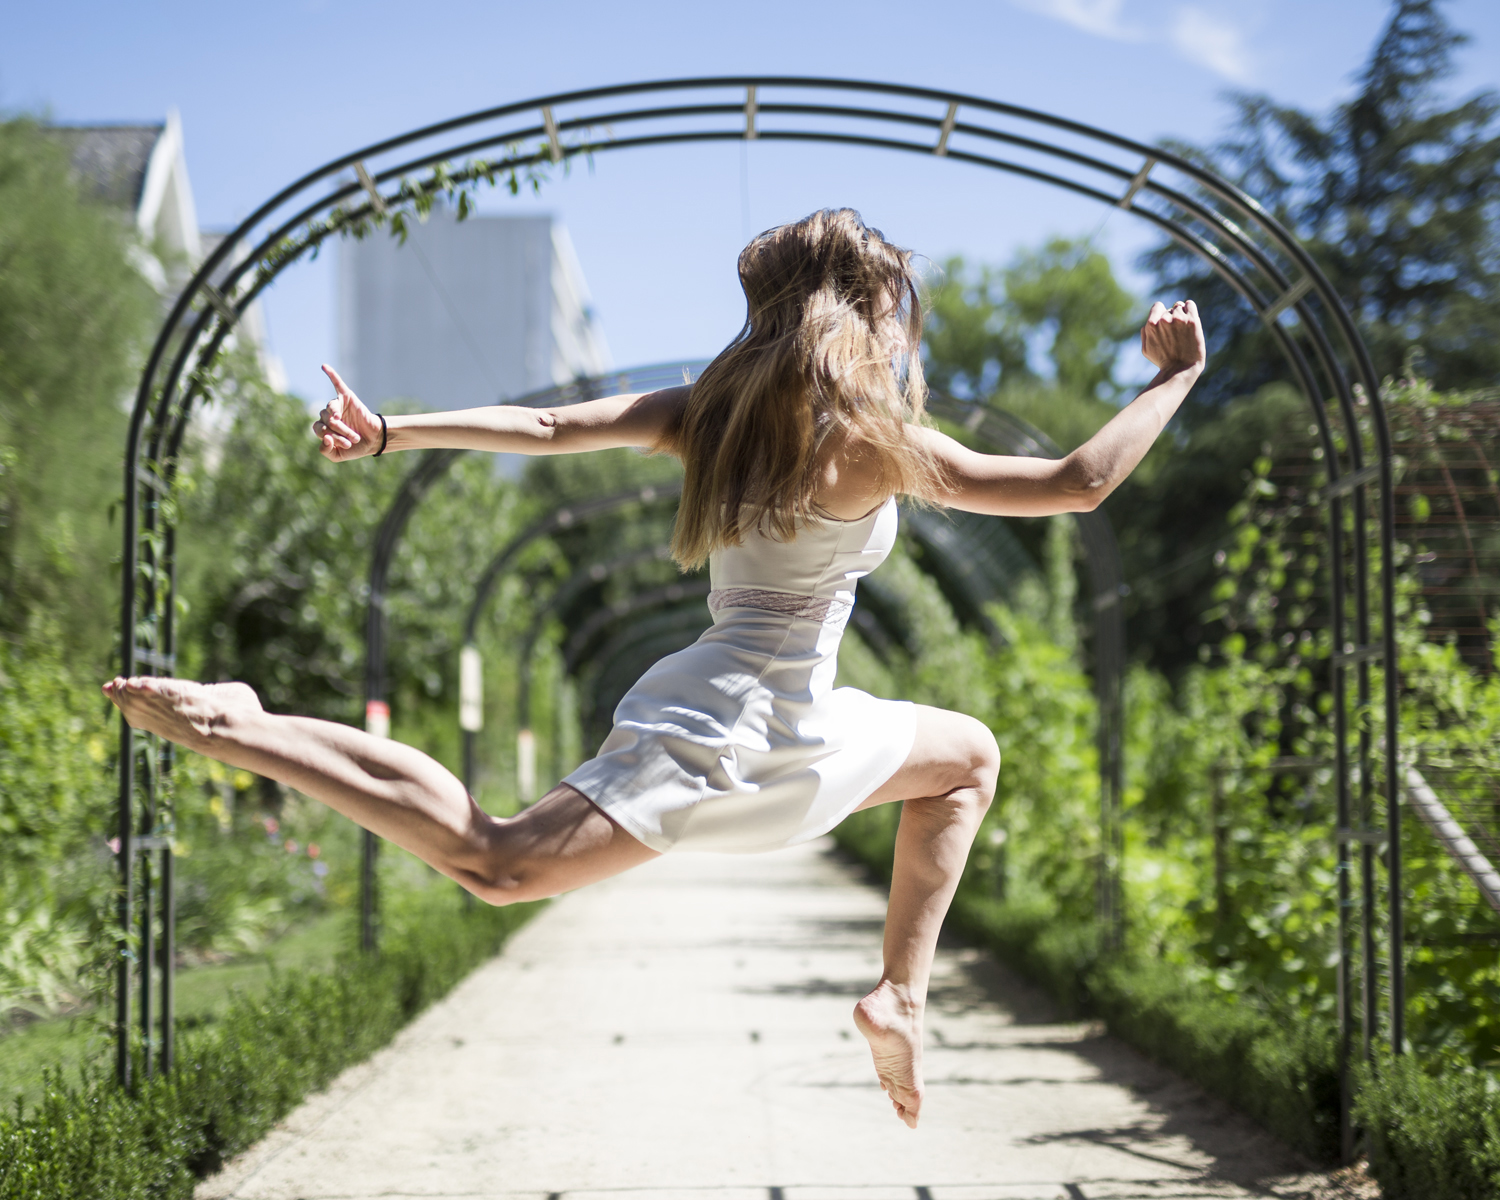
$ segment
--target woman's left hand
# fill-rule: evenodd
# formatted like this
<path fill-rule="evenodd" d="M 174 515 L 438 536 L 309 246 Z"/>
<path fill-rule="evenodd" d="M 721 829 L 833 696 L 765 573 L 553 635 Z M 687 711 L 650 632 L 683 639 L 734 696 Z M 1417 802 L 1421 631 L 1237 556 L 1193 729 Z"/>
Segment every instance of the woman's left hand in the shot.
<path fill-rule="evenodd" d="M 334 386 L 337 395 L 322 409 L 311 430 L 321 441 L 320 452 L 332 462 L 341 462 L 376 454 L 380 449 L 382 427 L 380 418 L 370 411 L 345 384 L 334 369 L 325 364 L 321 367 Z"/>

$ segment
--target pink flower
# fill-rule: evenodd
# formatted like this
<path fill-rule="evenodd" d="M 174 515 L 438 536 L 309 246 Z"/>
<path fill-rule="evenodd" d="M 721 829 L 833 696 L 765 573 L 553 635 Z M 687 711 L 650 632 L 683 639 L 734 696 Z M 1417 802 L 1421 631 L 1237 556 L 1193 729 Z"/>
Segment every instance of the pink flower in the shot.
<path fill-rule="evenodd" d="M 320 847 L 317 843 L 309 843 L 306 848 L 306 852 L 309 858 L 316 859 L 319 857 L 321 852 Z"/>
<path fill-rule="evenodd" d="M 279 825 L 275 818 L 267 817 L 264 820 L 264 826 L 268 834 L 274 834 L 279 830 Z"/>
<path fill-rule="evenodd" d="M 112 853 L 118 855 L 120 851 L 120 838 L 118 836 L 108 839 L 107 843 Z"/>
<path fill-rule="evenodd" d="M 291 854 L 296 854 L 299 848 L 298 843 L 294 840 L 290 839 L 285 842 L 284 847 L 286 851 Z"/>

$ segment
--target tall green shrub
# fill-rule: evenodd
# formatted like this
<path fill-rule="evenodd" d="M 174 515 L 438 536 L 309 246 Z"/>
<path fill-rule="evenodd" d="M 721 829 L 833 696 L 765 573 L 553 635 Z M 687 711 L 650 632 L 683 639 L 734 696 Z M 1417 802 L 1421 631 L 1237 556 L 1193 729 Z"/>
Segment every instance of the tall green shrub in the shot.
<path fill-rule="evenodd" d="M 107 838 L 113 797 L 107 764 L 114 745 L 102 695 L 93 694 L 56 637 L 36 636 L 22 649 L 0 639 L 0 931 L 0 1031 L 12 1011 L 46 1013 L 84 1000 L 105 951 L 99 936 L 108 918 L 113 877 Z"/>
<path fill-rule="evenodd" d="M 130 259 L 139 249 L 123 216 L 86 198 L 72 173 L 65 152 L 30 118 L 0 122 L 0 631 L 20 635 L 33 615 L 45 611 L 51 620 L 46 636 L 63 640 L 73 665 L 101 667 L 110 647 L 116 585 L 108 567 L 114 555 L 116 534 L 107 513 L 121 491 L 120 456 L 126 428 L 126 404 L 140 351 L 155 316 L 155 296 Z"/>

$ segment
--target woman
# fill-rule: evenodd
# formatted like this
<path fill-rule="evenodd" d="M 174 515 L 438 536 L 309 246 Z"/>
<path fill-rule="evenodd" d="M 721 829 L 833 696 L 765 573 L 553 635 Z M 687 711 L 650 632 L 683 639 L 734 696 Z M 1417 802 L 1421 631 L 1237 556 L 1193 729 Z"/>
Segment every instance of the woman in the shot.
<path fill-rule="evenodd" d="M 495 905 L 551 896 L 618 873 L 670 849 L 769 850 L 822 835 L 855 809 L 902 801 L 880 980 L 853 1012 L 898 1116 L 915 1129 L 923 1098 L 920 1058 L 923 1007 L 939 929 L 995 783 L 1000 761 L 993 735 L 972 717 L 831 687 L 856 580 L 882 561 L 895 540 L 895 496 L 992 515 L 1039 516 L 1093 509 L 1139 462 L 1201 373 L 1205 347 L 1194 304 L 1154 305 L 1142 334 L 1143 353 L 1161 370 L 1150 385 L 1085 445 L 1059 461 L 977 454 L 922 423 L 921 316 L 911 258 L 849 210 L 826 210 L 756 237 L 738 259 L 749 314 L 743 330 L 693 385 L 539 411 L 505 406 L 387 418 L 371 413 L 328 367 L 336 394 L 312 427 L 332 462 L 401 450 L 439 447 L 549 455 L 628 446 L 679 456 L 685 471 L 673 551 L 685 568 L 710 563 L 714 624 L 696 644 L 654 666 L 622 701 L 601 752 L 520 815 L 502 821 L 483 813 L 453 775 L 419 751 L 336 723 L 265 713 L 247 685 L 118 678 L 104 687 L 129 722 L 220 761 L 275 779 L 321 801 L 419 857 Z"/>

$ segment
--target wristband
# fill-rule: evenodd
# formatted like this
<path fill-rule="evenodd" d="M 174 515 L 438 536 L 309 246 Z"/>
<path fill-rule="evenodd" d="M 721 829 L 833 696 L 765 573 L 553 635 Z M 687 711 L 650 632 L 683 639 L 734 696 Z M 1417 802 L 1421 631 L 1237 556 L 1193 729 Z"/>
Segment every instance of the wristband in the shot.
<path fill-rule="evenodd" d="M 382 434 L 380 447 L 372 457 L 378 457 L 385 452 L 387 446 L 388 434 L 388 429 L 386 420 L 382 414 L 377 413 L 381 424 Z"/>

